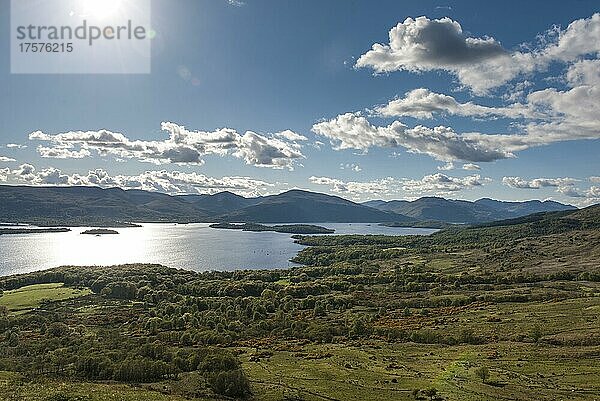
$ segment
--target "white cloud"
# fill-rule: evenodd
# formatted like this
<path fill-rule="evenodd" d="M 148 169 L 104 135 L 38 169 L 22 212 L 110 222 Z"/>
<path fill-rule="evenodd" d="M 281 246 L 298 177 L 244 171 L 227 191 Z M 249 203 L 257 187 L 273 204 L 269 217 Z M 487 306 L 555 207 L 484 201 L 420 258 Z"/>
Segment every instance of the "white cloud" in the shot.
<path fill-rule="evenodd" d="M 54 147 L 50 147 L 38 146 L 37 151 L 42 158 L 72 159 L 78 159 L 88 157 L 92 154 L 85 148 L 77 150 L 71 150 L 71 149 L 58 146 Z"/>
<path fill-rule="evenodd" d="M 520 177 L 503 177 L 503 184 L 514 188 L 527 189 L 540 189 L 546 187 L 561 187 L 573 185 L 577 181 L 576 179 L 567 177 L 563 178 L 538 178 L 530 180 L 527 180 Z"/>
<path fill-rule="evenodd" d="M 26 145 L 10 143 L 6 145 L 6 148 L 23 149 L 28 147 Z"/>
<path fill-rule="evenodd" d="M 0 156 L 0 162 L 12 162 L 16 161 L 15 159 L 8 157 L 4 156 Z"/>
<path fill-rule="evenodd" d="M 232 6 L 239 7 L 245 6 L 247 4 L 243 1 L 239 0 L 227 0 L 227 3 Z"/>
<path fill-rule="evenodd" d="M 453 162 L 448 162 L 442 166 L 438 166 L 437 169 L 441 171 L 447 171 L 454 170 L 455 168 L 455 166 Z"/>
<path fill-rule="evenodd" d="M 595 183 L 600 183 L 600 176 L 591 176 L 593 177 L 589 177 L 589 181 Z"/>
<path fill-rule="evenodd" d="M 529 108 L 524 105 L 517 103 L 511 105 L 507 107 L 491 107 L 475 104 L 471 102 L 463 103 L 459 103 L 454 97 L 447 95 L 433 92 L 424 88 L 419 88 L 406 93 L 403 98 L 397 98 L 391 101 L 387 105 L 377 107 L 374 111 L 377 115 L 385 117 L 411 117 L 421 119 L 433 119 L 435 114 L 448 115 L 453 115 L 469 117 L 505 117 L 513 119 L 527 117 L 535 117 L 535 113 Z"/>
<path fill-rule="evenodd" d="M 248 131 L 242 135 L 233 129 L 225 128 L 209 132 L 189 130 L 182 126 L 171 122 L 162 122 L 161 129 L 169 134 L 169 138 L 161 141 L 153 141 L 131 140 L 124 135 L 106 130 L 92 131 L 74 131 L 50 135 L 38 130 L 29 135 L 30 140 L 50 142 L 52 147 L 39 146 L 38 151 L 43 157 L 78 158 L 89 156 L 89 150 L 94 150 L 101 156 L 111 155 L 120 159 L 132 159 L 159 164 L 175 163 L 180 164 L 203 164 L 202 157 L 206 155 L 231 156 L 239 158 L 252 165 L 260 167 L 283 168 L 293 169 L 294 163 L 305 156 L 301 152 L 302 146 L 296 142 L 301 136 L 290 131 L 284 131 L 271 136 L 267 136 Z M 294 141 L 289 141 L 290 137 L 294 137 Z"/>
<path fill-rule="evenodd" d="M 483 178 L 479 175 L 474 175 L 463 177 L 450 177 L 444 174 L 436 173 L 437 174 L 428 175 L 419 180 L 406 180 L 403 184 L 403 189 L 408 192 L 420 194 L 421 193 L 428 193 L 443 194 L 465 190 L 484 185 L 492 180 L 488 178 Z"/>
<path fill-rule="evenodd" d="M 275 136 L 294 142 L 302 141 L 306 141 L 309 139 L 304 136 L 300 134 L 294 132 L 290 130 L 285 130 L 283 131 L 275 134 Z"/>
<path fill-rule="evenodd" d="M 366 195 L 375 196 L 389 196 L 400 191 L 400 182 L 390 177 L 382 179 L 364 182 L 350 181 L 345 182 L 334 178 L 313 176 L 308 179 L 311 183 L 319 185 L 329 186 L 333 192 L 346 195 L 355 198 L 361 198 Z"/>
<path fill-rule="evenodd" d="M 566 141 L 600 139 L 600 86 L 586 84 L 562 91 L 552 88 L 532 92 L 527 97 L 527 103 L 500 108 L 488 108 L 490 113 L 499 115 L 511 110 L 523 116 L 535 117 L 535 120 L 520 126 L 522 133 L 516 134 L 485 134 L 477 132 L 457 133 L 450 127 L 438 126 L 431 128 L 420 125 L 410 128 L 397 120 L 386 126 L 376 126 L 360 113 L 348 113 L 314 124 L 312 130 L 317 134 L 329 138 L 337 149 L 357 149 L 365 151 L 372 147 L 392 148 L 403 147 L 410 152 L 427 154 L 438 160 L 448 162 L 460 160 L 467 162 L 486 162 L 514 157 L 517 152 L 531 148 Z M 452 97 L 433 93 L 423 88 L 416 97 L 412 91 L 403 99 L 397 99 L 402 105 L 402 112 L 397 107 L 394 113 L 427 118 L 435 112 L 463 107 L 468 104 L 456 103 Z M 484 106 L 469 104 L 476 108 Z M 498 114 L 493 110 L 501 110 Z"/>
<path fill-rule="evenodd" d="M 448 127 L 442 126 L 430 128 L 419 125 L 413 128 L 409 128 L 397 120 L 388 126 L 378 127 L 373 125 L 363 116 L 358 113 L 346 113 L 333 119 L 315 124 L 312 129 L 316 134 L 329 138 L 335 145 L 337 149 L 357 149 L 365 151 L 372 147 L 387 147 L 391 148 L 404 147 L 410 152 L 427 154 L 438 160 L 448 162 L 456 160 L 462 160 L 470 162 L 484 162 L 513 157 L 513 151 L 521 148 L 520 139 L 518 140 L 519 148 L 502 143 L 503 139 L 514 138 L 511 136 L 487 135 L 475 133 L 471 134 L 458 134 Z"/>
<path fill-rule="evenodd" d="M 11 171 L 11 173 L 15 175 L 20 177 L 24 177 L 33 176 L 34 172 L 35 172 L 35 168 L 33 165 L 29 164 L 22 164 L 16 169 Z"/>
<path fill-rule="evenodd" d="M 0 182 L 6 182 L 10 173 L 11 172 L 9 168 L 0 168 Z"/>
<path fill-rule="evenodd" d="M 465 170 L 471 170 L 471 171 L 475 170 L 479 170 L 481 169 L 480 166 L 477 165 L 472 163 L 465 163 L 467 164 L 463 164 L 462 169 Z"/>
<path fill-rule="evenodd" d="M 508 54 L 495 39 L 488 37 L 478 38 L 466 37 L 463 33 L 461 25 L 447 17 L 433 20 L 423 16 L 415 19 L 409 18 L 393 27 L 389 33 L 389 43 L 383 45 L 377 43 L 373 45 L 371 50 L 361 56 L 356 63 L 356 67 L 370 67 L 379 72 L 388 72 L 401 70 L 416 71 L 424 71 L 452 66 L 458 66 L 476 63 Z"/>
<path fill-rule="evenodd" d="M 510 51 L 504 49 L 498 41 L 488 36 L 478 37 L 469 37 L 465 35 L 460 24 L 448 18 L 436 19 L 432 20 L 426 17 L 408 18 L 389 31 L 389 44 L 374 44 L 371 50 L 360 56 L 355 66 L 372 68 L 376 73 L 392 72 L 401 70 L 415 72 L 438 70 L 444 70 L 456 76 L 461 83 L 477 93 L 484 94 L 493 88 L 503 85 L 521 75 L 546 69 L 551 62 L 556 61 L 570 63 L 585 55 L 596 55 L 600 50 L 600 14 L 594 14 L 590 18 L 573 21 L 566 29 L 553 29 L 541 36 L 539 47 L 530 50 Z"/>
<path fill-rule="evenodd" d="M 340 164 L 340 169 L 343 170 L 351 170 L 355 172 L 359 172 L 363 170 L 362 169 L 359 164 L 350 163 L 342 164 L 344 163 Z"/>
<path fill-rule="evenodd" d="M 566 74 L 566 78 L 569 84 L 573 86 L 586 85 L 596 85 L 600 84 L 600 60 L 596 59 L 594 60 L 582 60 L 571 65 Z"/>
<path fill-rule="evenodd" d="M 600 192 L 599 187 L 593 186 L 586 190 L 581 190 L 575 186 L 580 180 L 568 177 L 556 178 L 537 178 L 529 180 L 519 177 L 504 177 L 502 181 L 504 185 L 514 188 L 520 189 L 537 190 L 544 188 L 555 188 L 556 192 L 564 196 L 577 199 L 575 203 L 581 206 L 586 206 L 600 202 Z"/>
<path fill-rule="evenodd" d="M 33 185 L 70 186 L 74 185 L 79 186 L 120 187 L 126 189 L 140 189 L 150 191 L 156 191 L 173 194 L 194 193 L 214 193 L 224 191 L 232 191 L 242 195 L 253 196 L 258 195 L 271 188 L 274 184 L 248 177 L 237 176 L 216 178 L 193 172 L 168 171 L 164 170 L 158 171 L 148 171 L 135 175 L 112 175 L 101 169 L 91 170 L 86 174 L 67 174 L 58 169 L 51 167 L 38 171 L 31 164 L 25 164 L 14 170 L 6 169 L 0 169 L 0 181 L 10 181 L 14 183 Z"/>
<path fill-rule="evenodd" d="M 475 175 L 464 177 L 450 177 L 444 174 L 438 173 L 437 174 L 427 175 L 419 180 L 414 180 L 405 178 L 399 179 L 390 177 L 369 181 L 360 182 L 356 181 L 343 181 L 338 179 L 327 177 L 319 177 L 313 176 L 309 179 L 312 184 L 329 186 L 333 192 L 349 195 L 354 198 L 365 198 L 365 195 L 387 197 L 408 194 L 412 196 L 433 195 L 442 195 L 461 191 L 481 186 L 491 182 L 491 179 Z"/>

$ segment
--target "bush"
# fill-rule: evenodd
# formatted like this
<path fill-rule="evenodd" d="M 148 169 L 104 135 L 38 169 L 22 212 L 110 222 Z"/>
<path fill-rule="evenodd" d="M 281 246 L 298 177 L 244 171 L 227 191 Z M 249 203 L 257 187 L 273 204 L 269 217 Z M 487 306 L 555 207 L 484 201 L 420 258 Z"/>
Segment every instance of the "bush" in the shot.
<path fill-rule="evenodd" d="M 209 378 L 209 382 L 213 391 L 218 394 L 230 397 L 245 398 L 251 394 L 250 385 L 248 380 L 241 369 L 235 369 L 237 370 L 223 371 L 213 375 Z"/>

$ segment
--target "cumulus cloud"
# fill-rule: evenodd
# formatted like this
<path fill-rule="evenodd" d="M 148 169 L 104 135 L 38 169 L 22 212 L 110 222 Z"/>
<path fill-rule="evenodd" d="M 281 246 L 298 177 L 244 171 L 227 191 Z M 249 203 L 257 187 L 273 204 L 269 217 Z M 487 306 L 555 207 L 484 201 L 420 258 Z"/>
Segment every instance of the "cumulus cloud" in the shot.
<path fill-rule="evenodd" d="M 526 127 L 526 131 L 530 140 L 541 142 L 551 142 L 571 140 L 592 139 L 600 138 L 600 120 L 598 116 L 600 112 L 600 85 L 581 85 L 565 91 L 550 88 L 534 92 L 528 95 L 528 102 L 531 106 L 542 110 L 550 116 L 547 120 L 529 123 Z"/>
<path fill-rule="evenodd" d="M 477 165 L 472 163 L 465 163 L 467 164 L 463 164 L 462 169 L 465 170 L 471 170 L 471 171 L 475 170 L 479 170 L 481 169 L 480 166 Z"/>
<path fill-rule="evenodd" d="M 571 65 L 568 69 L 566 74 L 566 78 L 569 84 L 573 86 L 586 85 L 596 85 L 600 84 L 600 60 L 596 59 L 592 60 L 582 60 Z"/>
<path fill-rule="evenodd" d="M 397 98 L 382 106 L 375 108 L 374 114 L 384 117 L 411 117 L 421 119 L 433 119 L 435 114 L 446 115 L 453 115 L 469 117 L 504 117 L 512 119 L 537 116 L 532 109 L 518 103 L 513 104 L 507 107 L 491 107 L 475 104 L 471 102 L 461 103 L 451 96 L 433 92 L 424 88 L 419 88 L 408 92 L 401 98 Z"/>
<path fill-rule="evenodd" d="M 15 159 L 8 157 L 4 156 L 0 156 L 0 162 L 12 162 L 16 161 Z"/>
<path fill-rule="evenodd" d="M 290 141 L 296 142 L 301 141 L 306 141 L 309 139 L 304 136 L 300 134 L 294 132 L 290 130 L 284 130 L 284 131 L 277 133 L 276 136 L 287 140 Z"/>
<path fill-rule="evenodd" d="M 58 169 L 51 167 L 40 170 L 29 164 L 24 164 L 13 170 L 7 169 L 0 170 L 0 181 L 31 185 L 70 186 L 96 186 L 105 188 L 112 187 L 120 187 L 126 189 L 138 189 L 175 194 L 214 193 L 224 191 L 230 191 L 249 196 L 259 195 L 275 185 L 274 184 L 248 177 L 237 176 L 217 178 L 193 172 L 168 171 L 164 170 L 156 171 L 148 171 L 135 175 L 111 175 L 103 169 L 90 170 L 87 174 L 67 174 Z"/>
<path fill-rule="evenodd" d="M 419 180 L 406 180 L 403 184 L 403 189 L 408 192 L 413 193 L 427 193 L 444 194 L 482 186 L 492 181 L 488 178 L 483 178 L 479 175 L 474 175 L 463 177 L 451 177 L 441 173 L 428 175 Z"/>
<path fill-rule="evenodd" d="M 27 148 L 27 146 L 26 145 L 10 143 L 6 145 L 6 148 L 21 149 Z"/>
<path fill-rule="evenodd" d="M 492 181 L 488 178 L 483 178 L 479 175 L 475 175 L 464 177 L 451 177 L 437 172 L 437 174 L 427 175 L 422 178 L 417 180 L 404 178 L 398 179 L 390 177 L 369 181 L 357 182 L 359 181 L 343 181 L 335 178 L 311 176 L 309 180 L 313 184 L 329 186 L 332 191 L 337 193 L 344 194 L 357 198 L 364 198 L 365 195 L 386 197 L 407 194 L 411 196 L 419 196 L 431 194 L 438 195 L 442 195 L 482 186 Z"/>
<path fill-rule="evenodd" d="M 28 139 L 47 142 L 53 145 L 48 147 L 40 146 L 37 151 L 44 157 L 69 158 L 79 158 L 89 156 L 92 149 L 102 156 L 111 155 L 120 159 L 131 159 L 158 164 L 176 163 L 181 164 L 202 164 L 205 155 L 231 156 L 242 159 L 248 164 L 263 167 L 292 169 L 297 160 L 304 158 L 299 141 L 301 136 L 288 130 L 267 137 L 248 130 L 243 135 L 232 129 L 226 128 L 208 132 L 188 130 L 183 126 L 170 122 L 162 122 L 161 129 L 169 134 L 169 139 L 158 141 L 131 140 L 122 134 L 106 130 L 92 131 L 76 131 L 54 134 L 48 134 L 38 130 L 30 134 Z"/>
<path fill-rule="evenodd" d="M 433 20 L 423 16 L 415 19 L 409 17 L 394 27 L 389 31 L 389 44 L 374 44 L 371 50 L 361 56 L 356 63 L 356 67 L 370 67 L 379 72 L 388 72 L 401 70 L 420 71 L 472 64 L 508 54 L 497 40 L 491 37 L 475 38 L 465 36 L 460 24 L 447 17 Z"/>
<path fill-rule="evenodd" d="M 600 192 L 596 186 L 592 186 L 586 190 L 579 189 L 576 185 L 580 180 L 568 177 L 556 178 L 537 178 L 529 180 L 519 177 L 503 177 L 503 184 L 510 187 L 520 189 L 537 190 L 545 188 L 554 188 L 558 194 L 572 198 L 578 199 L 577 204 L 584 206 L 600 202 Z"/>
<path fill-rule="evenodd" d="M 573 178 L 566 177 L 564 178 L 538 178 L 530 180 L 527 180 L 520 177 L 511 177 L 503 177 L 502 183 L 513 188 L 528 189 L 540 189 L 546 187 L 562 187 L 567 186 L 574 185 L 577 180 Z"/>
<path fill-rule="evenodd" d="M 447 171 L 454 170 L 455 168 L 455 166 L 453 162 L 449 162 L 441 166 L 438 166 L 437 169 L 443 171 Z"/>
<path fill-rule="evenodd" d="M 329 138 L 337 149 L 357 149 L 365 151 L 373 147 L 393 148 L 404 147 L 410 152 L 427 154 L 440 161 L 450 162 L 459 160 L 467 162 L 486 162 L 515 157 L 517 152 L 531 148 L 566 141 L 600 139 L 600 129 L 600 86 L 586 84 L 562 91 L 552 88 L 532 92 L 528 95 L 526 104 L 500 108 L 492 108 L 466 103 L 462 105 L 449 96 L 432 93 L 425 89 L 409 92 L 405 98 L 390 102 L 384 109 L 386 114 L 409 115 L 421 118 L 428 118 L 437 112 L 453 110 L 452 113 L 477 113 L 485 111 L 473 111 L 482 107 L 491 114 L 508 116 L 513 112 L 524 117 L 529 116 L 535 119 L 518 127 L 523 133 L 513 134 L 486 134 L 478 132 L 457 133 L 451 127 L 439 126 L 431 128 L 420 125 L 411 128 L 398 121 L 394 121 L 387 126 L 375 126 L 359 112 L 342 114 L 330 120 L 325 120 L 313 125 L 312 129 L 316 134 Z M 470 105 L 469 111 L 455 111 L 466 105 Z M 395 111 L 389 108 L 390 104 Z"/>
<path fill-rule="evenodd" d="M 363 116 L 359 113 L 346 113 L 331 120 L 327 120 L 313 125 L 312 129 L 316 134 L 327 137 L 333 142 L 337 149 L 352 149 L 367 150 L 372 147 L 386 147 L 390 148 L 405 147 L 409 152 L 427 154 L 438 160 L 448 162 L 459 160 L 471 162 L 486 162 L 505 158 L 514 157 L 513 151 L 521 147 L 520 140 L 518 148 L 502 143 L 504 138 L 499 136 L 478 134 L 457 134 L 452 128 L 441 126 L 430 128 L 419 125 L 411 129 L 397 120 L 386 126 L 374 126 Z"/>
<path fill-rule="evenodd" d="M 54 147 L 50 147 L 38 146 L 37 150 L 41 157 L 44 158 L 70 159 L 78 159 L 88 157 L 92 155 L 87 149 L 73 150 L 68 148 L 64 148 L 59 146 Z"/>
<path fill-rule="evenodd" d="M 0 168 L 0 182 L 6 182 L 10 173 L 11 172 L 9 168 Z"/>
<path fill-rule="evenodd" d="M 312 176 L 308 180 L 314 184 L 328 186 L 334 192 L 355 198 L 361 198 L 366 195 L 377 196 L 389 196 L 399 192 L 400 190 L 400 181 L 390 177 L 376 180 L 363 182 L 351 181 L 343 181 L 338 179 L 327 177 L 322 177 Z"/>
<path fill-rule="evenodd" d="M 462 84 L 470 88 L 476 93 L 485 94 L 491 89 L 502 85 L 521 75 L 545 69 L 554 61 L 568 63 L 578 60 L 581 56 L 597 54 L 600 50 L 600 14 L 594 14 L 590 18 L 573 21 L 566 29 L 553 29 L 541 36 L 540 44 L 532 49 L 509 51 L 503 48 L 499 41 L 489 36 L 471 37 L 465 35 L 460 24 L 450 18 L 430 19 L 426 17 L 408 18 L 391 29 L 389 33 L 389 42 L 385 44 L 375 43 L 371 49 L 359 57 L 355 66 L 371 68 L 377 73 L 404 71 L 416 72 L 438 70 L 443 70 L 455 75 Z"/>

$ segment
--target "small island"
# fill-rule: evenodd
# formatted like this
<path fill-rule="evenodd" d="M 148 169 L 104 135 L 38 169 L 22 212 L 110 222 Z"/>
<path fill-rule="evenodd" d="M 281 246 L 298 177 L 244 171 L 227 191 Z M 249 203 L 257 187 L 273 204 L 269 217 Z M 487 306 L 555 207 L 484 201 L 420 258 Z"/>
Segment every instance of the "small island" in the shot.
<path fill-rule="evenodd" d="M 314 225 L 301 224 L 279 225 L 270 226 L 254 223 L 243 223 L 238 224 L 228 223 L 218 223 L 209 225 L 212 228 L 236 230 L 260 232 L 266 231 L 293 234 L 333 234 L 335 230 L 320 226 Z"/>
<path fill-rule="evenodd" d="M 93 235 L 110 235 L 119 234 L 119 232 L 114 230 L 106 229 L 91 229 L 89 230 L 84 231 L 80 234 Z"/>

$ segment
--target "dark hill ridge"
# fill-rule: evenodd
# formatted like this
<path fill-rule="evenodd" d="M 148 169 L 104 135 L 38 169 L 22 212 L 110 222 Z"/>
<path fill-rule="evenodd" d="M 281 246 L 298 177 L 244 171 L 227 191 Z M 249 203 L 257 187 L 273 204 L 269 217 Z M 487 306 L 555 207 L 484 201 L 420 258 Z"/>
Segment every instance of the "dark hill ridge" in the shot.
<path fill-rule="evenodd" d="M 234 221 L 276 223 L 294 222 L 298 223 L 315 222 L 375 222 L 398 221 L 412 222 L 415 220 L 397 214 L 379 210 L 363 205 L 358 204 L 339 197 L 299 190 L 291 190 L 280 194 L 263 197 L 260 201 L 238 210 L 219 216 L 222 221 Z"/>
<path fill-rule="evenodd" d="M 201 221 L 209 218 L 209 214 L 195 207 L 184 200 L 161 193 L 152 193 L 144 191 L 126 191 L 119 188 L 102 189 L 97 187 L 40 187 L 18 186 L 0 186 L 0 220 L 15 222 L 29 222 L 45 225 L 85 225 L 105 222 L 128 221 Z"/>
<path fill-rule="evenodd" d="M 554 211 L 571 210 L 577 209 L 572 206 L 552 201 L 543 201 L 535 200 L 523 202 L 505 202 L 484 198 L 474 202 L 461 200 L 451 200 L 435 197 L 425 197 L 412 201 L 370 201 L 363 204 L 381 210 L 401 214 L 419 220 L 435 220 L 450 223 L 460 223 L 473 224 L 520 217 L 534 213 Z"/>
<path fill-rule="evenodd" d="M 304 223 L 367 222 L 372 223 L 393 222 L 397 225 L 414 225 L 424 221 L 433 221 L 455 223 L 481 223 L 524 216 L 531 213 L 560 210 L 573 210 L 572 206 L 547 201 L 503 202 L 487 199 L 472 202 L 430 197 L 412 201 L 372 201 L 360 204 L 335 196 L 300 190 L 290 190 L 277 195 L 246 198 L 227 191 L 212 195 L 187 195 L 173 196 L 163 193 L 115 188 L 104 189 L 96 187 L 40 187 L 0 185 L 0 221 L 11 222 L 24 222 L 42 225 L 72 225 L 117 226 L 123 222 L 207 222 Z"/>

